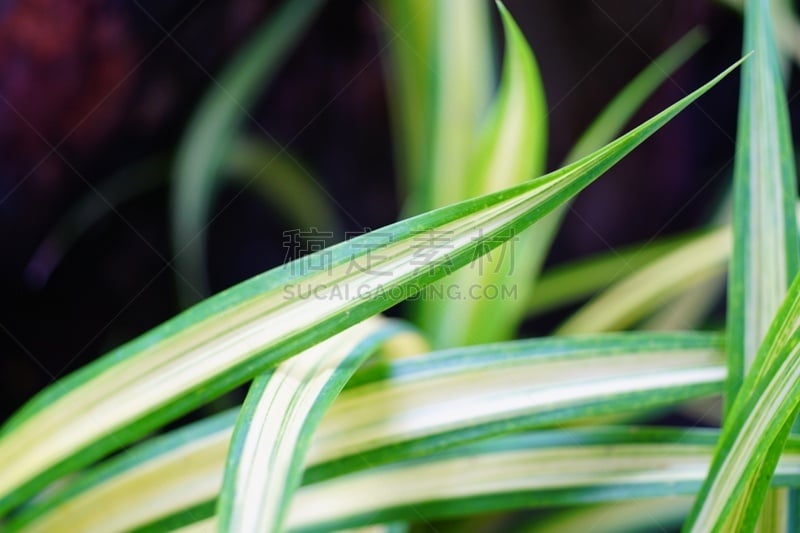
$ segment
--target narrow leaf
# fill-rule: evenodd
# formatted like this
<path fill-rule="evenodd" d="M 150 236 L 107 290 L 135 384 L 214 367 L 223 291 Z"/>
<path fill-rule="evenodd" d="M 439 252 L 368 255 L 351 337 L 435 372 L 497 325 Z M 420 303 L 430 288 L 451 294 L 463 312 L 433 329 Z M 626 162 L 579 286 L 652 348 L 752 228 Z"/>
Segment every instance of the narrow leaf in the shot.
<path fill-rule="evenodd" d="M 180 299 L 188 305 L 197 301 L 196 289 L 207 295 L 205 226 L 208 220 L 212 197 L 221 168 L 242 121 L 246 118 L 248 110 L 287 55 L 322 4 L 324 0 L 307 0 L 300 2 L 285 0 L 279 10 L 263 24 L 214 81 L 189 122 L 186 135 L 178 149 L 174 172 L 174 189 L 172 199 L 172 234 L 175 266 L 185 280 L 180 279 L 178 285 Z"/>
<path fill-rule="evenodd" d="M 324 480 L 373 466 L 423 456 L 464 443 L 524 429 L 567 423 L 602 415 L 672 405 L 678 401 L 721 392 L 725 374 L 719 336 L 691 333 L 644 335 L 638 333 L 579 338 L 541 339 L 449 350 L 395 361 L 360 374 L 353 385 L 344 391 L 326 414 L 313 436 L 304 483 Z M 189 508 L 211 506 L 222 484 L 223 467 L 234 420 L 228 415 L 227 425 L 200 423 L 202 430 L 183 429 L 114 458 L 54 496 L 26 509 L 10 529 L 23 526 L 32 531 L 50 531 L 67 524 L 94 524 L 101 528 L 106 518 L 86 510 L 112 508 L 109 502 L 126 500 L 122 520 L 130 520 L 126 528 Z"/>
<path fill-rule="evenodd" d="M 505 7 L 498 3 L 506 37 L 502 80 L 476 148 L 463 154 L 473 157 L 465 158 L 464 181 L 460 192 L 454 184 L 455 169 L 442 168 L 437 178 L 451 198 L 465 199 L 493 192 L 525 181 L 544 172 L 547 142 L 547 108 L 542 82 L 534 56 L 523 34 Z M 442 282 L 443 288 L 456 287 L 465 295 L 459 299 L 443 289 L 443 297 L 423 299 L 420 303 L 418 324 L 428 332 L 433 346 L 448 347 L 510 339 L 524 315 L 528 282 L 533 270 L 529 251 L 533 245 L 530 232 L 519 237 L 513 235 L 510 242 Z M 508 296 L 466 295 L 470 288 L 482 287 L 491 291 L 508 292 Z M 448 132 L 455 129 L 452 124 L 447 124 Z M 452 328 L 453 321 L 461 326 Z"/>
<path fill-rule="evenodd" d="M 428 143 L 424 145 L 425 155 L 423 174 L 416 183 L 420 198 L 411 198 L 411 207 L 417 210 L 429 210 L 477 196 L 470 194 L 468 178 L 472 156 L 478 141 L 479 125 L 489 105 L 494 77 L 489 2 L 465 2 L 458 0 L 436 0 L 432 2 L 433 16 L 433 47 L 431 88 L 427 136 Z M 420 113 L 425 110 L 417 109 L 412 112 Z"/>
<path fill-rule="evenodd" d="M 795 206 L 797 195 L 793 150 L 786 102 L 771 25 L 768 0 L 751 0 L 746 5 L 744 49 L 756 51 L 742 71 L 739 120 L 734 173 L 734 230 L 733 253 L 730 269 L 728 305 L 729 352 L 731 375 L 727 400 L 732 402 L 745 375 L 751 365 L 792 279 L 797 272 L 800 255 Z"/>
<path fill-rule="evenodd" d="M 236 424 L 226 466 L 223 486 L 219 501 L 220 528 L 225 531 L 279 531 L 294 490 L 300 484 L 307 448 L 322 416 L 352 375 L 383 341 L 402 330 L 398 324 L 376 317 L 354 326 L 290 359 L 278 366 L 275 371 L 257 378 L 251 387 Z"/>
<path fill-rule="evenodd" d="M 791 137 L 788 107 L 770 9 L 770 0 L 748 0 L 744 10 L 744 51 L 754 50 L 753 60 L 742 70 L 734 178 L 734 238 L 728 289 L 729 381 L 725 397 L 727 407 L 733 404 L 744 377 L 752 366 L 769 326 L 786 294 L 787 288 L 798 271 L 800 256 L 795 205 L 797 193 L 793 143 Z M 787 494 L 772 494 L 764 511 L 765 520 L 774 520 L 779 515 L 785 515 Z"/>
<path fill-rule="evenodd" d="M 773 469 L 789 434 L 789 430 L 800 409 L 800 275 L 790 287 L 788 296 L 777 314 L 751 369 L 747 375 L 723 425 L 721 438 L 714 455 L 712 467 L 683 530 L 698 532 L 727 530 L 732 524 L 744 531 L 752 530 L 758 518 Z"/>
<path fill-rule="evenodd" d="M 726 226 L 698 236 L 609 287 L 581 308 L 558 329 L 559 334 L 589 333 L 624 329 L 631 326 L 688 289 L 725 272 L 731 249 L 731 228 Z"/>
<path fill-rule="evenodd" d="M 0 432 L 0 514 L 19 503 L 62 474 L 79 468 L 266 370 L 285 359 L 393 305 L 430 283 L 503 243 L 510 233 L 519 232 L 580 191 L 740 64 L 741 60 L 693 93 L 601 150 L 563 169 L 512 188 L 415 217 L 321 251 L 254 278 L 209 299 L 46 389 L 19 411 Z M 435 249 L 419 258 L 419 242 L 429 242 L 431 235 L 447 231 L 452 245 L 448 250 Z"/>
<path fill-rule="evenodd" d="M 691 239 L 692 235 L 660 239 L 651 243 L 634 245 L 611 252 L 601 253 L 567 263 L 557 265 L 545 271 L 536 283 L 536 288 L 529 303 L 528 316 L 536 316 L 580 301 L 591 296 L 680 246 Z"/>
<path fill-rule="evenodd" d="M 288 531 L 321 532 L 394 520 L 433 520 L 488 512 L 693 494 L 707 471 L 716 435 L 713 430 L 682 430 L 643 428 L 586 428 L 517 435 L 444 452 L 422 460 L 404 462 L 371 469 L 302 487 L 292 503 L 287 522 Z M 800 452 L 794 440 L 782 457 L 773 484 L 783 486 L 800 481 Z M 175 517 L 185 523 L 203 520 L 209 511 Z M 211 518 L 202 527 L 212 526 L 217 519 Z"/>

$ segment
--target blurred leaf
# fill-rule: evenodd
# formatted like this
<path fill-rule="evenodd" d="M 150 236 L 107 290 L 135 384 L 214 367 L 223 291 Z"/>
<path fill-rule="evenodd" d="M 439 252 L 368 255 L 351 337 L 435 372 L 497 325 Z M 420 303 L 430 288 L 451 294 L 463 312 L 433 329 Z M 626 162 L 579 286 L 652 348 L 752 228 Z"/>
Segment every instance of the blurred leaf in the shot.
<path fill-rule="evenodd" d="M 300 2 L 284 0 L 277 12 L 269 17 L 224 69 L 198 106 L 186 129 L 186 134 L 179 147 L 175 165 L 171 214 L 173 246 L 175 267 L 183 279 L 178 280 L 179 299 L 187 305 L 197 300 L 196 290 L 208 295 L 208 283 L 206 277 L 206 250 L 205 227 L 208 222 L 213 192 L 218 182 L 221 168 L 242 121 L 248 116 L 248 111 L 316 14 L 324 0 L 307 0 Z"/>
<path fill-rule="evenodd" d="M 244 138 L 234 143 L 227 157 L 221 175 L 230 181 L 242 183 L 263 198 L 266 204 L 276 211 L 294 228 L 321 228 L 335 232 L 339 230 L 337 218 L 319 188 L 309 176 L 308 171 L 299 164 L 295 158 L 267 142 Z M 38 289 L 45 285 L 66 254 L 92 227 L 125 204 L 166 185 L 166 160 L 160 157 L 150 157 L 122 170 L 97 185 L 97 191 L 91 191 L 75 203 L 53 226 L 37 248 L 27 266 L 25 275 L 29 284 Z"/>
<path fill-rule="evenodd" d="M 724 273 L 705 281 L 676 297 L 640 324 L 640 329 L 659 331 L 673 331 L 700 327 L 709 316 L 719 302 L 723 300 L 727 284 L 727 267 Z M 732 186 L 727 188 L 714 208 L 710 223 L 711 227 L 723 225 L 731 225 L 733 196 Z M 721 422 L 721 411 L 716 418 L 717 425 Z M 709 409 L 704 408 L 702 413 L 709 413 Z"/>
<path fill-rule="evenodd" d="M 532 520 L 530 526 L 519 529 L 520 533 L 573 533 L 581 531 L 590 531 L 594 533 L 647 533 L 657 527 L 664 531 L 670 531 L 679 527 L 691 508 L 692 498 L 685 496 L 672 496 L 659 498 L 635 499 L 610 503 L 578 507 L 567 511 L 558 511 L 552 516 Z"/>
<path fill-rule="evenodd" d="M 426 109 L 430 116 L 421 115 L 427 122 L 427 131 L 415 143 L 423 143 L 424 157 L 421 177 L 412 181 L 414 187 L 411 192 L 410 205 L 414 212 L 436 208 L 480 195 L 470 193 L 469 175 L 472 169 L 473 155 L 479 143 L 480 126 L 489 107 L 495 76 L 492 57 L 492 47 L 488 2 L 465 2 L 461 0 L 434 0 L 433 5 L 433 34 L 431 90 L 428 107 L 412 110 L 416 113 Z M 518 182 L 510 181 L 507 187 Z M 482 191 L 493 192 L 499 189 Z"/>
<path fill-rule="evenodd" d="M 380 12 L 376 13 L 385 43 L 387 61 L 384 62 L 387 94 L 393 132 L 395 163 L 397 168 L 399 197 L 406 201 L 413 190 L 420 192 L 427 163 L 428 146 L 430 142 L 428 125 L 434 92 L 439 88 L 435 83 L 434 24 L 437 13 L 436 0 L 408 0 L 400 2 L 393 0 L 380 0 Z M 486 9 L 474 2 L 461 2 L 455 6 L 460 9 Z M 483 51 L 479 51 L 478 61 L 486 61 L 490 57 Z M 489 68 L 477 66 L 474 72 L 491 72 L 490 64 Z M 478 106 L 482 110 L 486 96 L 479 96 Z M 482 90 L 485 80 L 478 80 L 477 93 Z M 453 53 L 470 52 L 461 47 L 455 47 Z"/>
<path fill-rule="evenodd" d="M 528 308 L 530 316 L 536 316 L 555 309 L 575 303 L 600 291 L 660 258 L 686 244 L 693 241 L 694 235 L 683 235 L 678 237 L 667 237 L 649 243 L 634 245 L 625 248 L 599 254 L 556 266 L 544 272 L 538 281 Z"/>
<path fill-rule="evenodd" d="M 506 48 L 501 83 L 469 166 L 458 173 L 456 168 L 442 167 L 433 183 L 447 192 L 433 193 L 434 200 L 471 197 L 492 192 L 529 179 L 544 171 L 545 164 L 547 133 L 547 110 L 544 92 L 535 59 L 524 36 L 505 7 L 498 3 L 506 34 Z M 447 296 L 420 301 L 418 322 L 428 333 L 434 346 L 444 347 L 503 340 L 511 337 L 523 315 L 527 302 L 525 293 L 533 266 L 529 260 L 530 236 L 515 236 L 509 243 L 442 282 L 441 287 L 457 286 L 464 295 L 472 288 L 481 287 L 500 292 L 506 290 L 516 292 L 511 298 L 482 296 L 478 297 L 454 298 Z M 456 130 L 457 126 L 450 123 L 447 131 Z M 464 175 L 466 180 L 452 179 Z"/>
<path fill-rule="evenodd" d="M 158 189 L 165 184 L 166 162 L 163 157 L 150 157 L 125 168 L 98 184 L 95 188 L 72 205 L 55 223 L 34 252 L 25 270 L 25 277 L 28 284 L 37 289 L 45 285 L 64 256 L 89 229 L 109 214 L 116 211 L 125 203 Z"/>
<path fill-rule="evenodd" d="M 706 43 L 707 38 L 703 29 L 695 28 L 686 33 L 682 38 L 657 57 L 632 80 L 611 100 L 583 133 L 568 155 L 565 161 L 570 162 L 580 158 L 598 148 L 617 136 L 634 115 L 662 84 Z"/>
<path fill-rule="evenodd" d="M 266 205 L 276 212 L 294 229 L 303 229 L 316 228 L 335 233 L 341 228 L 338 219 L 328 199 L 322 192 L 309 171 L 295 157 L 269 141 L 242 138 L 232 146 L 226 162 L 225 174 L 232 180 L 262 197 Z"/>
<path fill-rule="evenodd" d="M 612 285 L 581 308 L 557 329 L 558 334 L 572 334 L 608 331 L 624 329 L 634 325 L 643 318 L 688 289 L 725 272 L 731 248 L 731 228 L 726 226 L 695 237 Z"/>
<path fill-rule="evenodd" d="M 775 27 L 775 37 L 782 53 L 781 62 L 781 69 L 784 74 L 788 75 L 792 59 L 796 64 L 800 64 L 800 29 L 800 25 L 793 0 L 771 0 L 771 6 L 773 13 L 773 23 Z M 717 0 L 720 2 L 740 12 L 743 10 L 744 0 Z"/>

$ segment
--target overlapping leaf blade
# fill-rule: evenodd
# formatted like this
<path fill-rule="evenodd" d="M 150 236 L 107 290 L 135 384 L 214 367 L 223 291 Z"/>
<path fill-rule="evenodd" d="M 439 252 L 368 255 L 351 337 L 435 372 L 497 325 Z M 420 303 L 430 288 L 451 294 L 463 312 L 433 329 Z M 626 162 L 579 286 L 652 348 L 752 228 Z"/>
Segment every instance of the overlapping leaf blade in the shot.
<path fill-rule="evenodd" d="M 354 326 L 290 359 L 280 365 L 272 372 L 256 379 L 251 387 L 235 427 L 225 469 L 225 476 L 218 506 L 221 529 L 225 531 L 279 531 L 294 490 L 301 481 L 306 452 L 320 419 L 350 377 L 383 341 L 403 331 L 401 324 L 374 317 Z"/>
<path fill-rule="evenodd" d="M 696 491 L 707 470 L 717 433 L 711 430 L 600 427 L 539 432 L 512 436 L 453 449 L 418 460 L 400 462 L 349 474 L 304 486 L 298 492 L 289 511 L 287 529 L 291 531 L 328 531 L 396 520 L 417 520 L 469 515 L 481 512 L 690 494 Z M 216 526 L 213 506 L 205 505 L 152 524 L 137 531 L 162 531 L 195 523 L 202 532 Z M 794 484 L 800 477 L 800 451 L 796 440 L 784 452 L 774 482 L 778 485 Z"/>
<path fill-rule="evenodd" d="M 693 29 L 658 57 L 623 88 L 595 119 L 577 141 L 566 158 L 566 162 L 571 162 L 598 148 L 620 133 L 641 106 L 666 79 L 695 53 L 706 40 L 700 29 Z M 536 224 L 530 231 L 532 244 L 528 251 L 536 274 L 541 267 L 566 211 L 567 206 L 562 206 Z M 541 296 L 546 302 L 548 286 L 542 288 L 536 281 L 533 285 L 532 295 L 534 302 Z M 645 255 L 633 251 L 625 261 L 623 269 L 632 261 L 641 261 Z M 622 271 L 617 270 L 611 274 L 615 277 Z M 585 278 L 578 282 L 577 288 L 585 282 Z M 565 292 L 574 290 L 574 286 Z M 591 276 L 599 273 L 595 271 Z"/>
<path fill-rule="evenodd" d="M 795 279 L 783 305 L 776 316 L 752 368 L 748 373 L 725 421 L 709 475 L 695 503 L 692 514 L 684 529 L 688 531 L 718 531 L 734 525 L 745 530 L 752 530 L 755 526 L 772 472 L 800 407 L 800 276 Z"/>
<path fill-rule="evenodd" d="M 682 333 L 662 335 L 620 334 L 572 339 L 568 338 L 522 341 L 442 351 L 373 367 L 359 375 L 331 407 L 314 435 L 307 463 L 306 483 L 321 481 L 379 465 L 422 456 L 468 442 L 522 429 L 572 422 L 603 414 L 663 407 L 679 401 L 720 392 L 725 374 L 719 336 L 706 334 Z M 106 516 L 89 514 L 86 509 L 111 508 L 127 494 L 126 512 L 110 520 L 130 520 L 127 527 L 187 508 L 211 507 L 219 489 L 233 423 L 232 416 L 221 416 L 156 440 L 100 467 L 97 472 L 75 482 L 55 498 L 28 509 L 11 529 L 24 525 L 31 531 L 47 531 L 80 524 L 102 528 Z"/>
<path fill-rule="evenodd" d="M 730 269 L 728 325 L 730 340 L 730 358 L 731 376 L 728 399 L 732 402 L 797 271 L 800 252 L 795 209 L 797 191 L 792 142 L 788 119 L 788 112 L 771 25 L 768 0 L 755 0 L 748 2 L 745 20 L 745 50 L 755 50 L 753 58 L 742 70 L 740 110 L 734 177 L 734 233 L 733 254 Z"/>
<path fill-rule="evenodd" d="M 771 323 L 774 330 L 782 326 L 773 321 L 791 282 L 797 273 L 800 254 L 795 207 L 797 188 L 787 101 L 784 90 L 768 0 L 749 0 L 745 6 L 744 50 L 754 50 L 753 60 L 742 71 L 736 158 L 734 170 L 734 237 L 728 291 L 728 347 L 730 375 L 725 398 L 732 411 L 731 419 L 725 421 L 723 442 L 716 456 L 711 476 L 704 487 L 703 500 L 698 499 L 686 529 L 703 530 L 736 524 L 746 530 L 756 528 L 756 518 L 762 506 L 764 526 L 771 530 L 789 530 L 786 517 L 789 495 L 785 492 L 772 494 L 765 500 L 767 483 L 786 434 L 733 435 L 730 431 L 753 431 L 736 412 L 743 379 L 749 398 L 755 392 L 769 395 L 769 386 L 779 386 L 770 376 L 750 379 L 749 373 L 758 357 L 766 358 L 776 353 L 791 358 L 792 346 L 773 346 L 765 338 Z M 762 473 L 757 477 L 741 470 L 734 462 L 745 458 Z M 783 318 L 793 322 L 790 297 L 782 312 Z M 762 405 L 760 416 L 768 416 L 769 406 Z M 719 507 L 721 497 L 725 499 L 725 507 Z M 775 401 L 767 396 L 762 401 Z"/>
<path fill-rule="evenodd" d="M 696 236 L 609 287 L 572 315 L 557 331 L 562 334 L 588 333 L 624 329 L 631 326 L 675 297 L 690 288 L 724 273 L 731 250 L 731 228 L 727 226 Z"/>
<path fill-rule="evenodd" d="M 397 303 L 422 284 L 431 282 L 501 243 L 502 235 L 522 230 L 586 186 L 736 67 L 738 62 L 704 86 L 608 146 L 563 169 L 513 188 L 408 219 L 271 271 L 211 298 L 47 389 L 28 404 L 0 431 L 0 512 L 4 512 L 62 474 L 86 464 L 266 370 L 281 361 Z M 445 251 L 437 250 L 423 261 L 415 255 L 420 236 L 438 231 L 448 231 L 453 247 Z M 353 268 L 354 261 L 372 259 L 369 271 Z"/>

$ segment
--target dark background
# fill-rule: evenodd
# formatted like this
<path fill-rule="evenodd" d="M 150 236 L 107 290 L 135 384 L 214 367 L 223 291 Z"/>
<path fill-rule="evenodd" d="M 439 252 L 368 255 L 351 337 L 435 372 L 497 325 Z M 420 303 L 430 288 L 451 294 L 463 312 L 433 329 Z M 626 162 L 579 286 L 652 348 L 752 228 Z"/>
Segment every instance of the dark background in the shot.
<path fill-rule="evenodd" d="M 190 115 L 214 75 L 277 4 L 253 0 L 159 1 L 43 0 L 0 0 L 0 420 L 46 384 L 178 312 L 173 278 L 163 259 L 168 257 L 168 192 L 165 187 L 127 204 L 95 226 L 72 248 L 44 286 L 33 286 L 23 275 L 31 255 L 58 217 L 112 173 L 153 154 L 168 154 L 180 139 Z M 364 0 L 331 0 L 260 99 L 252 116 L 282 144 L 304 131 L 289 147 L 359 223 L 341 214 L 341 223 L 349 230 L 386 225 L 398 216 L 380 48 L 383 27 Z M 740 56 L 740 17 L 710 1 L 508 0 L 507 4 L 530 40 L 544 76 L 550 110 L 550 167 L 557 164 L 590 121 L 628 80 L 693 26 L 705 25 L 712 40 L 649 101 L 636 120 L 653 114 L 706 81 Z M 732 76 L 580 196 L 556 243 L 551 263 L 694 227 L 703 222 L 729 183 L 739 81 Z M 282 262 L 282 224 L 257 196 L 231 188 L 222 192 L 217 206 L 235 200 L 210 228 L 210 268 L 213 290 L 219 290 Z"/>

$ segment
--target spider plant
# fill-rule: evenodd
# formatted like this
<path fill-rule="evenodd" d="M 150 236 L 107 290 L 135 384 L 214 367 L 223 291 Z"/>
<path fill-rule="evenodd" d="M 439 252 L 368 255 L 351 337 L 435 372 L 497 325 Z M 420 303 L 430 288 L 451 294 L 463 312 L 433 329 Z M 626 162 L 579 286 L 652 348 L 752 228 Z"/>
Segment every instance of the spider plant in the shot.
<path fill-rule="evenodd" d="M 704 43 L 701 31 L 690 32 L 629 83 L 576 143 L 564 166 L 546 174 L 547 107 L 535 56 L 508 9 L 497 4 L 505 38 L 499 77 L 495 73 L 490 11 L 486 3 L 454 0 L 385 2 L 373 10 L 385 30 L 387 81 L 404 218 L 395 223 L 287 263 L 206 299 L 40 392 L 6 422 L 0 430 L 0 524 L 6 531 L 327 531 L 353 529 L 399 531 L 441 519 L 459 520 L 457 530 L 485 527 L 542 532 L 577 531 L 589 524 L 601 531 L 643 530 L 654 520 L 692 531 L 795 531 L 794 488 L 800 484 L 800 438 L 791 432 L 800 404 L 800 293 L 794 154 L 779 54 L 768 0 L 745 2 L 743 57 L 685 97 L 620 136 L 627 123 L 647 97 Z M 694 232 L 543 271 L 543 261 L 571 199 L 740 66 L 741 92 L 731 219 Z M 302 166 L 282 148 L 235 144 L 248 108 L 322 2 L 286 2 L 233 60 L 197 111 L 173 161 L 173 232 L 179 278 L 206 291 L 203 233 L 215 189 L 227 167 L 257 179 L 273 163 L 295 169 L 289 187 L 265 183 L 267 201 L 284 198 L 286 217 L 298 224 L 333 217 Z M 654 415 L 722 396 L 725 407 L 719 428 L 652 425 Z M 522 320 L 591 298 L 548 337 L 517 339 Z M 47 240 L 64 250 L 103 210 L 82 203 Z M 700 324 L 729 270 L 725 331 L 686 330 L 686 323 Z M 199 410 L 242 384 L 249 388 L 242 405 L 210 415 Z M 514 299 L 453 297 L 473 289 L 516 290 Z M 388 318 L 381 313 L 410 298 L 407 318 Z M 192 411 L 206 415 L 192 423 L 179 423 Z M 124 202 L 138 191 L 124 190 L 114 197 Z"/>

